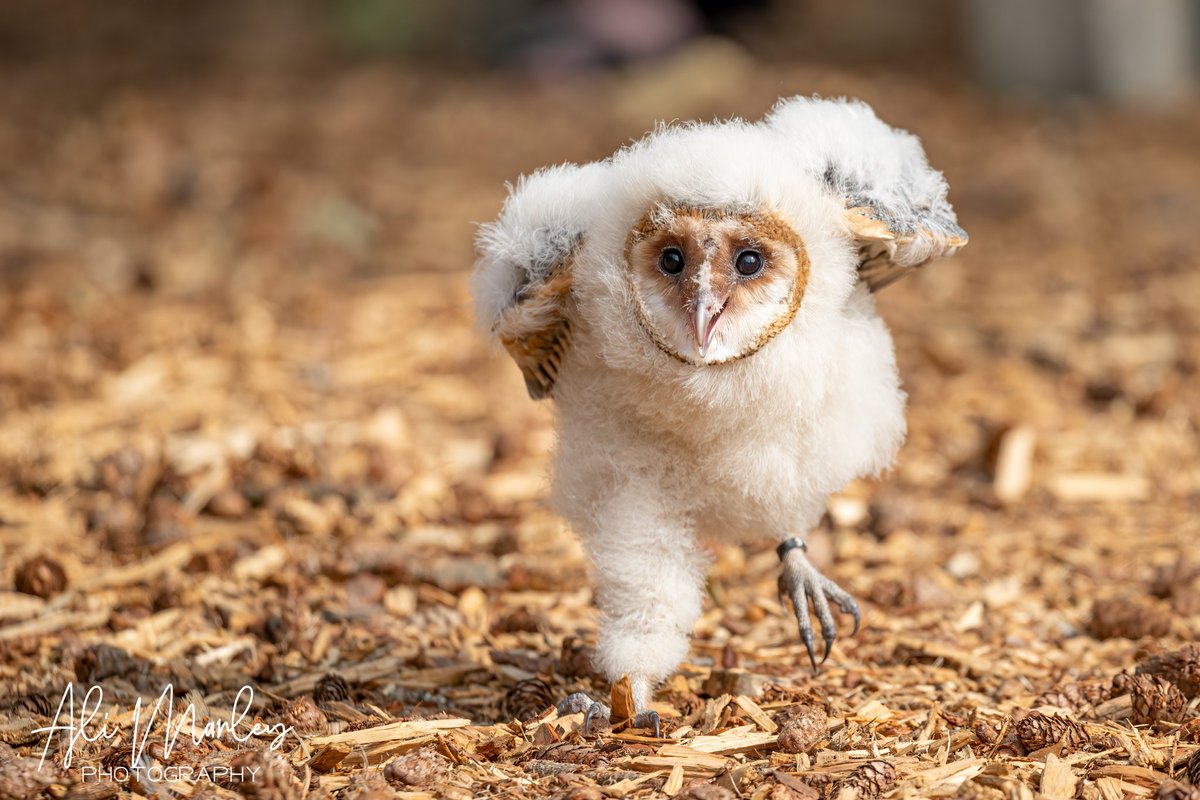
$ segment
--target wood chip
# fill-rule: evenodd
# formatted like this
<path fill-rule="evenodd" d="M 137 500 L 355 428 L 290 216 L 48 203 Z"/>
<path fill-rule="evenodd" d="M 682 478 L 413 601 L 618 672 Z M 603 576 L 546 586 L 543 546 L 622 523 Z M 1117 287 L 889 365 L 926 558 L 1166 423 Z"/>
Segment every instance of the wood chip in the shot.
<path fill-rule="evenodd" d="M 769 676 L 756 674 L 740 668 L 738 669 L 714 669 L 704 683 L 703 692 L 709 696 L 718 697 L 723 695 L 757 697 L 761 695 L 764 687 L 772 681 Z"/>
<path fill-rule="evenodd" d="M 770 718 L 751 698 L 744 695 L 739 695 L 734 698 L 735 703 L 746 712 L 747 716 L 757 724 L 761 729 L 767 733 L 775 733 L 777 730 L 777 726 Z"/>
<path fill-rule="evenodd" d="M 613 684 L 611 692 L 611 720 L 614 725 L 631 720 L 637 713 L 630 679 L 624 675 Z"/>
<path fill-rule="evenodd" d="M 1018 425 L 1007 431 L 1000 439 L 993 482 L 993 488 L 996 496 L 1001 502 L 1010 503 L 1020 499 L 1028 490 L 1032 482 L 1033 462 L 1036 439 L 1036 433 L 1030 425 Z"/>
<path fill-rule="evenodd" d="M 310 746 L 321 747 L 328 745 L 346 743 L 354 746 L 360 746 L 373 743 L 397 741 L 427 736 L 434 733 L 470 725 L 471 720 L 460 718 L 430 719 L 400 721 L 360 730 L 314 737 L 309 740 Z"/>
<path fill-rule="evenodd" d="M 662 788 L 663 793 L 669 796 L 673 796 L 679 793 L 682 788 L 684 779 L 684 769 L 682 764 L 676 764 L 672 767 L 668 778 Z"/>
<path fill-rule="evenodd" d="M 688 776 L 702 775 L 714 775 L 731 765 L 730 759 L 716 754 L 698 751 L 692 748 L 679 745 L 667 745 L 662 748 L 657 756 L 641 756 L 619 762 L 629 768 L 638 771 L 649 771 L 672 770 L 678 765 Z"/>
<path fill-rule="evenodd" d="M 1127 474 L 1081 473 L 1056 475 L 1051 478 L 1048 485 L 1051 491 L 1059 501 L 1068 503 L 1085 502 L 1121 502 L 1140 501 L 1149 497 L 1150 483 L 1144 476 Z"/>
<path fill-rule="evenodd" d="M 688 748 L 702 752 L 718 754 L 730 754 L 771 747 L 777 742 L 778 738 L 777 734 L 751 730 L 730 731 L 716 735 L 701 735 L 685 741 Z"/>
<path fill-rule="evenodd" d="M 1047 756 L 1040 783 L 1040 795 L 1050 800 L 1071 800 L 1075 797 L 1078 780 L 1071 767 L 1056 755 Z"/>

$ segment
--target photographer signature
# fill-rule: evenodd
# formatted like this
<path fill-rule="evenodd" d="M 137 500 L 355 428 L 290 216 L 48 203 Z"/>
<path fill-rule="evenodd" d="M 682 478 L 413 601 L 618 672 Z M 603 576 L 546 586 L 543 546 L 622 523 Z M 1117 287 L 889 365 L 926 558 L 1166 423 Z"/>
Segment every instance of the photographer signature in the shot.
<path fill-rule="evenodd" d="M 254 689 L 244 685 L 236 695 L 228 719 L 199 719 L 194 703 L 189 703 L 177 712 L 174 700 L 174 687 L 168 684 L 158 698 L 144 721 L 143 714 L 148 708 L 139 697 L 133 707 L 130 766 L 134 768 L 141 763 L 149 734 L 162 721 L 164 757 L 170 756 L 181 733 L 186 730 L 193 744 L 198 745 L 207 739 L 219 739 L 243 744 L 253 738 L 274 734 L 269 746 L 272 751 L 280 748 L 293 729 L 279 722 L 271 726 L 257 720 L 242 729 L 253 703 Z M 82 742 L 91 743 L 115 738 L 120 732 L 119 727 L 109 725 L 107 714 L 97 721 L 103 701 L 103 687 L 91 686 L 76 708 L 75 684 L 67 684 L 51 723 L 32 732 L 49 734 L 38 765 L 43 767 L 57 736 L 66 744 L 61 766 L 68 769 L 72 764 L 75 748 Z"/>

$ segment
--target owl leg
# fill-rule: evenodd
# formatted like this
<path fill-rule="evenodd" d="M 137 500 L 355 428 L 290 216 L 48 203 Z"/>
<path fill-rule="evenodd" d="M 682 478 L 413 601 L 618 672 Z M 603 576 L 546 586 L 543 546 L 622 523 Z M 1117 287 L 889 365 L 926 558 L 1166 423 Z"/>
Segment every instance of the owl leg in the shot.
<path fill-rule="evenodd" d="M 819 667 L 814 650 L 814 632 L 809 610 L 809 603 L 820 625 L 824 643 L 824 651 L 820 664 L 828 658 L 837 635 L 837 626 L 828 601 L 833 601 L 843 613 L 852 615 L 854 622 L 851 637 L 860 629 L 861 617 L 858 605 L 851 595 L 821 573 L 806 557 L 806 546 L 801 538 L 793 537 L 780 544 L 777 550 L 782 563 L 782 571 L 778 581 L 781 605 L 786 597 L 791 600 L 801 636 L 815 672 Z"/>
<path fill-rule="evenodd" d="M 593 724 L 598 721 L 607 724 L 611 718 L 611 709 L 605 704 L 594 700 L 584 692 L 576 692 L 569 695 L 556 705 L 559 716 L 570 714 L 585 712 L 583 735 L 590 735 Z M 655 738 L 661 736 L 661 721 L 657 712 L 652 710 L 643 710 L 634 716 L 630 723 L 631 727 L 653 730 Z"/>
<path fill-rule="evenodd" d="M 695 545 L 693 535 L 676 520 L 659 515 L 656 510 L 672 507 L 653 496 L 645 485 L 633 487 L 605 502 L 595 518 L 600 524 L 583 539 L 595 567 L 597 599 L 601 612 L 595 664 L 614 682 L 624 676 L 629 677 L 636 714 L 633 725 L 658 728 L 658 714 L 647 710 L 655 684 L 670 675 L 687 654 L 691 627 L 700 614 L 705 562 Z M 589 706 L 589 721 L 610 716 L 609 708 Z"/>

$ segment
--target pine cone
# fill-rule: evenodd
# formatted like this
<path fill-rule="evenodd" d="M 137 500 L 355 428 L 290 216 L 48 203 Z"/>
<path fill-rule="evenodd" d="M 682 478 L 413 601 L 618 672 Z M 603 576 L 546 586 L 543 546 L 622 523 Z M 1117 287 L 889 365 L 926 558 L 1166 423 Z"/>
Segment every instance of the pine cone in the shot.
<path fill-rule="evenodd" d="M 1070 710 L 1080 717 L 1089 714 L 1094 707 L 1114 697 L 1114 683 L 1106 680 L 1094 680 L 1069 683 L 1040 695 L 1034 700 L 1033 706 L 1049 705 Z M 1127 687 L 1124 691 L 1118 691 L 1117 694 L 1128 693 Z"/>
<path fill-rule="evenodd" d="M 1126 599 L 1115 598 L 1097 601 L 1094 605 L 1088 627 L 1089 632 L 1098 639 L 1122 638 L 1137 639 L 1144 637 L 1162 637 L 1169 634 L 1172 624 L 1172 616 L 1162 605 L 1139 598 Z"/>
<path fill-rule="evenodd" d="M 1113 676 L 1111 680 L 1111 685 L 1109 697 L 1117 697 L 1131 693 L 1134 677 L 1126 671 L 1124 671 Z"/>
<path fill-rule="evenodd" d="M 390 783 L 408 786 L 424 786 L 439 781 L 449 770 L 449 761 L 432 747 L 426 747 L 400 756 L 391 762 L 384 768 L 383 775 Z"/>
<path fill-rule="evenodd" d="M 1031 711 L 1015 722 L 1016 734 L 1022 745 L 1029 751 L 1035 751 L 1062 742 L 1064 755 L 1074 752 L 1091 743 L 1091 738 L 1084 725 L 1065 717 L 1047 715 L 1036 711 Z"/>
<path fill-rule="evenodd" d="M 384 724 L 389 721 L 387 718 L 371 713 L 349 722 L 344 723 L 342 729 L 342 733 L 346 733 L 363 730 L 367 730 Z"/>
<path fill-rule="evenodd" d="M 122 766 L 129 766 L 132 760 L 132 746 L 127 743 L 108 749 L 101 757 L 101 765 L 107 770 L 111 771 Z"/>
<path fill-rule="evenodd" d="M 849 790 L 854 793 L 860 798 L 872 798 L 877 797 L 889 791 L 894 787 L 896 778 L 895 768 L 888 762 L 881 760 L 873 760 L 865 763 L 857 768 L 846 778 L 835 786 L 831 796 L 836 797 L 844 791 Z"/>
<path fill-rule="evenodd" d="M 49 796 L 49 791 L 54 784 L 65 782 L 62 775 L 57 774 L 57 770 L 48 761 L 44 770 L 38 758 L 8 755 L 9 751 L 6 746 L 5 753 L 0 753 L 0 798 L 39 798 Z"/>
<path fill-rule="evenodd" d="M 301 787 L 294 770 L 284 757 L 275 751 L 265 750 L 245 751 L 232 757 L 229 762 L 233 777 L 230 782 L 230 788 L 248 798 L 262 798 L 272 800 L 298 800 L 301 795 Z"/>
<path fill-rule="evenodd" d="M 44 692 L 31 692 L 11 696 L 0 702 L 0 709 L 29 713 L 49 718 L 56 710 L 56 701 L 51 701 L 50 697 Z"/>
<path fill-rule="evenodd" d="M 289 701 L 285 706 L 280 720 L 301 735 L 318 735 L 328 732 L 328 721 L 323 711 L 319 708 L 311 697 L 304 695 Z"/>
<path fill-rule="evenodd" d="M 1178 687 L 1163 678 L 1152 675 L 1138 675 L 1133 678 L 1132 689 L 1132 704 L 1135 724 L 1148 724 L 1158 722 L 1180 722 L 1188 702 Z"/>
<path fill-rule="evenodd" d="M 778 749 L 786 753 L 801 753 L 810 751 L 827 736 L 827 714 L 820 705 L 805 704 L 791 708 L 785 719 L 780 722 Z"/>
<path fill-rule="evenodd" d="M 1189 644 L 1176 651 L 1149 657 L 1139 663 L 1136 670 L 1137 674 L 1156 675 L 1176 685 L 1190 701 L 1200 694 L 1200 645 Z"/>
<path fill-rule="evenodd" d="M 16 591 L 47 599 L 63 591 L 67 585 L 67 577 L 64 569 L 59 562 L 43 555 L 34 557 L 20 565 L 17 569 L 14 578 Z"/>
<path fill-rule="evenodd" d="M 1170 779 L 1161 782 L 1155 796 L 1157 800 L 1200 800 L 1200 788 L 1180 783 Z"/>
<path fill-rule="evenodd" d="M 344 678 L 334 673 L 328 673 L 318 681 L 313 693 L 314 700 L 319 704 L 334 702 L 349 702 L 351 698 L 350 687 Z"/>
<path fill-rule="evenodd" d="M 532 759 L 522 762 L 522 768 L 526 771 L 541 777 L 552 777 L 572 773 L 579 769 L 578 765 L 562 762 L 538 759 Z"/>
<path fill-rule="evenodd" d="M 1077 714 L 1082 714 L 1090 706 L 1082 702 L 1082 698 L 1076 693 L 1071 691 L 1072 685 L 1056 689 L 1052 689 L 1037 696 L 1032 704 L 1036 707 L 1049 706 L 1069 710 Z"/>
<path fill-rule="evenodd" d="M 549 686 L 539 678 L 534 678 L 518 681 L 508 692 L 505 699 L 505 708 L 507 715 L 520 721 L 525 722 L 538 715 L 554 704 L 554 696 Z"/>

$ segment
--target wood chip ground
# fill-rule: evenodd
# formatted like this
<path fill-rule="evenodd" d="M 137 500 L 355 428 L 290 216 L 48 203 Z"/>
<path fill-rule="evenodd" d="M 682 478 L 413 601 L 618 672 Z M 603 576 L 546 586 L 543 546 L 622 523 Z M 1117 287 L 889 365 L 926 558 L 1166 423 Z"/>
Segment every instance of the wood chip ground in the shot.
<path fill-rule="evenodd" d="M 499 78 L 439 76 L 378 63 L 249 76 L 212 70 L 97 94 L 89 104 L 65 97 L 52 67 L 5 78 L 0 105 L 0 796 L 122 796 L 160 792 L 134 780 L 85 784 L 79 768 L 127 761 L 135 700 L 153 701 L 168 683 L 206 719 L 227 719 L 240 686 L 257 687 L 250 718 L 296 730 L 275 752 L 264 737 L 180 746 L 155 764 L 259 763 L 271 785 L 173 784 L 177 797 L 853 797 L 1152 797 L 1200 746 L 1197 653 L 1170 656 L 1200 632 L 1200 108 L 1145 113 L 993 100 L 946 80 L 722 61 L 708 93 L 669 86 L 679 73 L 648 68 L 568 90 L 534 90 Z M 892 327 L 909 403 L 909 440 L 889 477 L 847 487 L 812 540 L 812 556 L 863 602 L 864 624 L 814 677 L 787 611 L 776 602 L 772 545 L 714 549 L 709 598 L 687 663 L 657 694 L 664 738 L 625 728 L 583 739 L 580 714 L 558 720 L 549 705 L 576 689 L 607 698 L 611 688 L 589 668 L 596 619 L 582 549 L 545 506 L 552 409 L 529 401 L 517 369 L 474 330 L 468 288 L 473 224 L 496 214 L 506 181 L 545 163 L 598 158 L 663 118 L 763 113 L 781 92 L 862 95 L 889 121 L 920 133 L 972 240 L 963 253 L 881 293 L 878 306 Z M 78 745 L 72 769 L 36 768 L 49 718 L 68 684 L 101 686 L 114 739 Z M 804 753 L 777 749 L 790 718 L 823 711 L 828 731 Z M 1130 679 L 1140 664 L 1162 681 Z"/>

